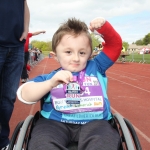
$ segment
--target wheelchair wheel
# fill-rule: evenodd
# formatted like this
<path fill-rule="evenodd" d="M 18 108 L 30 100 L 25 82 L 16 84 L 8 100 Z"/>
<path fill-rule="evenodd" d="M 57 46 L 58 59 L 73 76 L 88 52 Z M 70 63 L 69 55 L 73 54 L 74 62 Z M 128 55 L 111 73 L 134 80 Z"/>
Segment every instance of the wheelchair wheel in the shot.
<path fill-rule="evenodd" d="M 135 146 L 136 146 L 136 150 L 142 150 L 142 148 L 140 142 L 136 133 L 133 126 L 132 125 L 129 120 L 128 120 L 124 118 L 124 120 L 132 136 Z"/>
<path fill-rule="evenodd" d="M 119 125 L 118 129 L 120 133 L 121 137 L 121 139 L 123 150 L 125 148 L 126 149 L 127 148 L 129 150 L 134 150 L 134 145 L 132 141 L 132 138 L 131 138 L 129 130 L 123 118 L 120 114 L 114 114 L 114 117 L 116 121 Z"/>
<path fill-rule="evenodd" d="M 20 128 L 21 128 L 24 122 L 25 121 L 22 121 L 18 123 L 15 129 L 11 138 L 8 150 L 13 150 L 15 144 L 19 133 L 20 132 Z"/>
<path fill-rule="evenodd" d="M 23 150 L 21 149 L 25 150 L 27 149 L 27 145 L 30 132 L 30 127 L 32 123 L 33 117 L 31 114 L 30 116 L 29 116 L 24 120 L 26 121 L 23 121 L 18 124 L 12 137 L 10 145 L 8 150 Z"/>

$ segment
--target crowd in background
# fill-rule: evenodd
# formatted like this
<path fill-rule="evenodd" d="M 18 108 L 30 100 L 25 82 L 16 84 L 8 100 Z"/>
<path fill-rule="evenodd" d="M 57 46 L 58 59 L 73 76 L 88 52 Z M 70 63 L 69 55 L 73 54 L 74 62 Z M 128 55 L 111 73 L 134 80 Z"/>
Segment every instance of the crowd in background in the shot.
<path fill-rule="evenodd" d="M 36 62 L 42 60 L 43 59 L 43 55 L 41 50 L 35 47 L 34 47 L 30 49 L 29 50 L 29 64 L 33 66 Z"/>
<path fill-rule="evenodd" d="M 28 33 L 24 47 L 24 64 L 21 76 L 21 82 L 24 83 L 28 81 L 29 76 L 27 70 L 27 66 L 29 66 L 28 64 L 30 56 L 30 54 L 29 49 L 30 51 L 29 47 L 30 47 L 29 41 L 32 36 L 34 36 L 38 35 L 42 33 L 44 34 L 46 31 L 42 30 L 43 31 L 38 31 L 34 32 L 30 33 L 32 32 L 28 32 Z M 40 50 L 39 52 L 38 50 L 34 48 L 34 53 L 32 53 L 33 57 L 32 55 L 32 59 L 34 58 L 34 60 L 32 60 L 32 63 L 33 63 L 38 60 L 38 54 L 40 54 Z M 32 46 L 31 47 L 32 49 Z"/>
<path fill-rule="evenodd" d="M 31 48 L 28 50 L 29 54 L 28 61 L 26 67 L 26 73 L 28 77 L 26 79 L 22 78 L 21 79 L 22 84 L 23 83 L 27 82 L 29 77 L 29 72 L 31 71 L 31 67 L 32 69 L 38 62 L 44 58 L 44 57 L 41 50 L 38 48 L 35 47 Z"/>

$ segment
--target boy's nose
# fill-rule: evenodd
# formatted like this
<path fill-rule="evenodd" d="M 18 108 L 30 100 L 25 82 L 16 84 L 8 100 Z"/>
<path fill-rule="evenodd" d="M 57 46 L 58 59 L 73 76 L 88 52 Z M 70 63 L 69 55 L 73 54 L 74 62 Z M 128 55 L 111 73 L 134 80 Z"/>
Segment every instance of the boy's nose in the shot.
<path fill-rule="evenodd" d="M 75 61 L 79 61 L 79 57 L 78 54 L 75 54 L 73 57 L 74 62 Z"/>

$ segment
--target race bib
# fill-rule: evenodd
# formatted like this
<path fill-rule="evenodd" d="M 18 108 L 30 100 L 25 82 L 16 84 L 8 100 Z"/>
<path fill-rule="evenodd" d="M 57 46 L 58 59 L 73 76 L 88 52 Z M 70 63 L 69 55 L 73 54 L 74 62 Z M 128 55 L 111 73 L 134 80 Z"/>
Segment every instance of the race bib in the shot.
<path fill-rule="evenodd" d="M 56 110 L 65 113 L 73 113 L 84 112 L 99 111 L 103 111 L 104 105 L 104 98 L 101 85 L 99 83 L 98 79 L 95 77 L 84 77 L 83 84 L 83 85 L 85 89 L 82 93 L 80 88 L 81 88 L 79 84 L 75 82 L 72 82 L 67 85 L 66 86 L 66 92 L 65 92 L 62 84 L 51 90 L 50 95 L 51 93 L 51 98 L 53 106 L 55 109 Z"/>

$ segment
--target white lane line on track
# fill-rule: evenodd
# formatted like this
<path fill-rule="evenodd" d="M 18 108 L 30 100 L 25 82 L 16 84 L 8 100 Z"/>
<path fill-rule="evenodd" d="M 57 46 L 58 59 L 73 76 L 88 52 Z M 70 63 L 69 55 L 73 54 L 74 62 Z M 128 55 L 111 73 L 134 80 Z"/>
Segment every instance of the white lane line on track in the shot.
<path fill-rule="evenodd" d="M 109 75 L 108 78 L 112 79 L 117 81 L 128 85 L 136 88 L 144 91 L 150 93 L 150 91 L 139 87 L 137 86 L 135 86 L 133 85 L 122 81 L 111 77 Z"/>
<path fill-rule="evenodd" d="M 42 74 L 44 74 L 46 66 L 47 66 L 48 59 L 47 58 L 45 65 L 44 65 Z"/>
<path fill-rule="evenodd" d="M 146 78 L 150 79 L 150 77 L 144 76 L 139 75 L 125 72 L 118 70 L 113 70 L 113 71 L 114 72 L 109 71 L 107 72 L 109 73 L 119 75 L 121 74 L 113 73 L 115 72 L 114 71 L 119 72 L 124 72 L 122 73 L 133 75 L 135 77 L 139 77 Z"/>
<path fill-rule="evenodd" d="M 128 76 L 122 75 L 116 73 L 108 72 L 108 73 L 116 75 L 121 77 L 130 79 L 131 80 L 138 80 L 133 78 L 132 78 Z"/>
<path fill-rule="evenodd" d="M 29 114 L 29 115 L 33 115 L 33 111 L 34 111 L 35 104 L 34 103 L 31 107 Z M 48 59 L 47 59 L 43 68 L 42 74 L 44 74 L 47 63 Z"/>
<path fill-rule="evenodd" d="M 150 143 L 150 138 L 146 135 L 134 125 L 132 123 L 132 125 L 137 133 L 143 137 L 146 141 Z M 111 108 L 114 112 L 120 114 L 124 119 L 125 117 L 121 115 L 118 111 L 111 107 Z"/>
<path fill-rule="evenodd" d="M 123 69 L 127 69 L 128 67 L 128 69 L 141 72 L 141 71 L 144 72 L 142 71 L 149 72 L 150 72 L 150 68 L 148 63 L 148 66 L 145 67 L 144 65 L 140 67 L 139 68 L 137 63 L 136 66 L 128 66 L 127 68 L 127 66 Z"/>
<path fill-rule="evenodd" d="M 120 76 L 120 77 L 125 78 L 127 78 L 131 80 L 138 80 L 127 76 L 121 75 Z"/>

